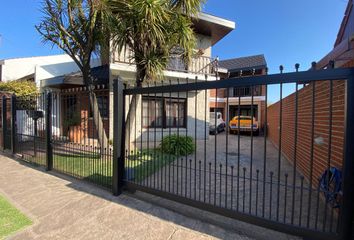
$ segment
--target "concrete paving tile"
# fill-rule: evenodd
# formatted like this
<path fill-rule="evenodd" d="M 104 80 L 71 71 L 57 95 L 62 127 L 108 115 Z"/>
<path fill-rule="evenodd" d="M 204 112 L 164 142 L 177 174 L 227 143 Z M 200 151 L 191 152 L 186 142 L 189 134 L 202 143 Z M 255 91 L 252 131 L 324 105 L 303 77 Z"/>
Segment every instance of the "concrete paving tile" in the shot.
<path fill-rule="evenodd" d="M 9 197 L 15 205 L 21 207 L 35 219 L 35 224 L 11 237 L 10 239 L 91 239 L 147 240 L 194 239 L 233 239 L 248 240 L 252 239 L 232 231 L 185 216 L 124 194 L 119 197 L 115 197 L 109 192 L 96 187 L 74 179 L 69 180 L 28 167 L 4 156 L 0 156 L 0 191 Z"/>
<path fill-rule="evenodd" d="M 101 210 L 96 213 L 97 221 L 116 233 L 122 239 L 167 239 L 172 234 L 176 227 L 171 223 L 162 220 L 157 218 L 149 217 L 145 213 L 138 212 L 133 209 L 117 205 L 120 207 L 108 207 Z M 117 206 L 114 202 L 113 204 Z"/>
<path fill-rule="evenodd" d="M 204 235 L 201 233 L 193 231 L 189 231 L 184 229 L 179 229 L 174 232 L 175 233 L 171 236 L 170 240 L 186 240 L 184 239 L 193 240 L 204 240 L 219 239 L 214 237 Z"/>

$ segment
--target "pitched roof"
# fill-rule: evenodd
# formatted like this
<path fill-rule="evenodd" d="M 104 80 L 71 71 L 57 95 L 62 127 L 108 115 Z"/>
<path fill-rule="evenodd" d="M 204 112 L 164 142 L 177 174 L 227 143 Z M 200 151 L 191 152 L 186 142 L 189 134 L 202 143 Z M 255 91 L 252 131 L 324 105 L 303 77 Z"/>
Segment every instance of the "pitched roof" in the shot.
<path fill-rule="evenodd" d="M 354 52 L 354 15 L 353 10 L 354 12 L 353 4 L 354 6 L 353 0 L 349 0 L 339 31 L 337 35 L 337 38 L 335 42 L 334 47 L 330 52 L 317 63 L 316 67 L 319 69 L 325 68 L 331 60 L 335 60 L 335 66 L 337 67 L 346 66 L 346 64 L 353 60 Z"/>
<path fill-rule="evenodd" d="M 353 5 L 353 0 L 349 0 L 345 12 L 339 31 L 337 35 L 337 38 L 335 42 L 334 47 L 338 46 L 343 40 L 346 40 L 346 38 L 351 37 L 354 33 L 354 24 Z"/>
<path fill-rule="evenodd" d="M 259 54 L 261 55 L 258 55 L 243 57 L 224 60 L 219 61 L 219 66 L 222 68 L 226 68 L 230 72 L 241 70 L 246 70 L 263 68 L 267 67 L 267 64 L 265 58 L 263 54 Z"/>

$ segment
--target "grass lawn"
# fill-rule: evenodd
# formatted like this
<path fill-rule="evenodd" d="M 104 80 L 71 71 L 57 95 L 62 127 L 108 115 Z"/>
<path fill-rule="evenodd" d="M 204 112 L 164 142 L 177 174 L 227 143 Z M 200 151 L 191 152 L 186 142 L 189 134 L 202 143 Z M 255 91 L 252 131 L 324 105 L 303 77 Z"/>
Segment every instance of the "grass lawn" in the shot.
<path fill-rule="evenodd" d="M 101 157 L 97 154 L 89 154 L 84 152 L 82 153 L 77 153 L 73 154 L 65 153 L 53 153 L 53 168 L 61 172 L 71 175 L 75 177 L 82 178 L 87 180 L 107 187 L 111 187 L 112 177 L 112 162 L 111 158 L 107 156 Z"/>
<path fill-rule="evenodd" d="M 82 154 L 78 153 L 73 154 L 59 153 L 54 153 L 53 157 L 54 165 L 54 169 L 80 178 L 84 178 L 88 180 L 104 186 L 110 187 L 112 180 L 112 156 L 103 156 L 102 158 L 97 154 L 88 154 L 83 152 Z M 125 164 L 130 179 L 138 182 L 149 176 L 174 160 L 174 156 L 168 154 L 162 153 L 158 150 L 149 149 L 138 153 L 132 153 L 127 156 Z"/>
<path fill-rule="evenodd" d="M 0 239 L 4 239 L 7 236 L 31 224 L 33 222 L 18 210 L 11 205 L 5 198 L 0 195 Z"/>
<path fill-rule="evenodd" d="M 136 153 L 132 153 L 128 155 L 125 163 L 126 169 L 129 169 L 127 173 L 129 179 L 139 182 L 143 180 L 147 177 L 157 172 L 162 168 L 175 160 L 177 158 L 174 156 L 169 154 L 163 153 L 159 150 L 150 149 L 148 150 L 144 150 L 141 152 Z"/>

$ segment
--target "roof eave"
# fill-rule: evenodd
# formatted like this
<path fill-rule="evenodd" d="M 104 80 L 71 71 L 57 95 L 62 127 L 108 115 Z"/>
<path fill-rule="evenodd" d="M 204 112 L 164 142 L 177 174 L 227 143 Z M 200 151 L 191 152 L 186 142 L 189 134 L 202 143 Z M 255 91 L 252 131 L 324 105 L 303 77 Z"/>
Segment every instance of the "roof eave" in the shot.
<path fill-rule="evenodd" d="M 337 60 L 342 57 L 342 55 L 346 54 L 346 53 L 351 51 L 354 50 L 354 35 L 353 35 L 347 39 L 344 40 L 340 43 L 330 52 L 324 57 L 316 64 L 317 69 L 321 69 L 327 66 L 331 60 Z"/>
<path fill-rule="evenodd" d="M 211 37 L 212 45 L 214 45 L 228 34 L 235 29 L 235 22 L 225 19 L 208 14 L 204 13 L 200 13 L 195 19 L 194 24 L 195 31 L 198 33 L 209 36 Z"/>
<path fill-rule="evenodd" d="M 198 15 L 198 19 L 214 23 L 231 29 L 235 29 L 235 22 L 222 18 L 205 13 L 201 13 Z"/>

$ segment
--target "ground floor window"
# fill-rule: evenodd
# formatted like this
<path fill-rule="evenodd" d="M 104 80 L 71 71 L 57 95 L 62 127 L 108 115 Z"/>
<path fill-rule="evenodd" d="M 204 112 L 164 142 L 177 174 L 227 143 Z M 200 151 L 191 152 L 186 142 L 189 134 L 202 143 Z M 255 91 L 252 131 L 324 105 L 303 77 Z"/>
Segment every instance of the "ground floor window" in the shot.
<path fill-rule="evenodd" d="M 100 111 L 101 117 L 106 118 L 107 118 L 109 114 L 108 113 L 109 111 L 108 106 L 109 108 L 108 101 L 108 96 L 97 96 L 97 100 L 99 111 Z"/>
<path fill-rule="evenodd" d="M 174 98 L 152 97 L 143 97 L 142 102 L 143 106 L 142 107 L 142 123 L 143 127 L 170 128 L 174 128 L 179 127 L 186 128 L 186 116 L 187 100 L 184 98 Z"/>
<path fill-rule="evenodd" d="M 109 103 L 108 96 L 106 95 L 100 95 L 96 96 L 98 108 L 101 116 L 103 118 L 108 118 L 109 114 L 109 106 L 108 101 Z M 93 112 L 91 106 L 91 105 L 89 102 L 90 108 L 90 117 L 93 117 Z"/>
<path fill-rule="evenodd" d="M 210 110 L 210 112 L 218 112 L 223 113 L 224 109 L 225 108 L 217 108 L 211 107 Z"/>
<path fill-rule="evenodd" d="M 230 113 L 230 118 L 232 118 L 239 115 L 237 114 L 240 114 L 240 116 L 252 116 L 252 110 L 253 112 L 253 117 L 258 118 L 258 107 L 257 105 L 253 105 L 253 110 L 251 106 L 252 105 L 241 105 L 239 110 L 238 106 L 230 106 L 229 115 Z"/>

